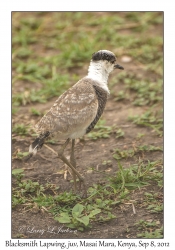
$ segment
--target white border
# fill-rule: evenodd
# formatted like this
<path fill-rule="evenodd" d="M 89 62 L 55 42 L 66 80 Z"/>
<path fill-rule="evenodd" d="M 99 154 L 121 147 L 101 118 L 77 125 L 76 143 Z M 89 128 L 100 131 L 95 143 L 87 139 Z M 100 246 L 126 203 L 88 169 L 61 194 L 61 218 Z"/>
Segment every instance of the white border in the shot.
<path fill-rule="evenodd" d="M 37 1 L 32 0 L 28 1 L 13 0 L 11 1 L 7 0 L 0 3 L 0 87 L 0 143 L 1 147 L 0 166 L 1 170 L 0 177 L 0 205 L 0 216 L 1 220 L 0 233 L 0 249 L 5 249 L 5 240 L 11 240 L 11 175 L 10 177 L 11 169 L 11 11 L 95 11 L 164 11 L 164 29 L 165 27 L 164 36 L 164 112 L 165 113 L 164 120 L 165 135 L 164 142 L 164 150 L 165 180 L 164 184 L 165 188 L 165 224 L 164 239 L 159 241 L 171 243 L 169 249 L 175 249 L 175 239 L 174 235 L 175 215 L 174 207 L 175 201 L 174 187 L 175 175 L 175 162 L 174 158 L 175 148 L 175 110 L 175 102 L 175 81 L 174 77 L 175 59 L 175 27 L 174 29 L 175 17 L 174 13 L 175 5 L 172 1 L 154 1 L 150 0 L 142 1 L 138 1 L 134 0 L 130 1 L 85 1 L 67 1 L 65 0 L 60 3 L 51 0 L 47 1 Z M 72 242 L 76 242 L 78 240 L 71 240 Z M 47 241 L 52 242 L 52 240 Z"/>

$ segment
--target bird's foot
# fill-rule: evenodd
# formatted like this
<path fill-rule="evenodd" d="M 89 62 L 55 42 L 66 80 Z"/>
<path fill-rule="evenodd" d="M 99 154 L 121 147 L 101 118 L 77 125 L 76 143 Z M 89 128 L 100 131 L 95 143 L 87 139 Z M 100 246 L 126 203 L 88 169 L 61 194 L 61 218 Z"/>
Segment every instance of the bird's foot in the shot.
<path fill-rule="evenodd" d="M 79 190 L 80 192 L 82 189 L 83 193 L 82 191 L 82 196 L 80 197 L 85 198 L 87 198 L 87 190 L 84 178 L 82 177 L 83 178 L 79 179 Z"/>
<path fill-rule="evenodd" d="M 87 198 L 87 191 L 85 183 L 84 178 L 80 179 L 76 179 L 76 184 L 74 180 L 74 191 L 73 193 L 80 196 L 82 198 Z"/>

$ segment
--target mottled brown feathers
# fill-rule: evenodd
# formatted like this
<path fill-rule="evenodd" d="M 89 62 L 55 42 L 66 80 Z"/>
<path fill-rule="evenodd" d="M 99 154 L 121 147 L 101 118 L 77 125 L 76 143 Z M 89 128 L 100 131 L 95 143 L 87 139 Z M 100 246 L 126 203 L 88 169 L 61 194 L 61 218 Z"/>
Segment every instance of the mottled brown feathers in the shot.
<path fill-rule="evenodd" d="M 48 112 L 39 122 L 36 126 L 36 131 L 40 134 L 49 131 L 51 135 L 56 135 L 58 139 L 65 139 L 71 134 L 75 133 L 79 129 L 80 131 L 84 129 L 84 134 L 89 132 L 93 128 L 100 117 L 104 109 L 106 103 L 107 97 L 107 92 L 98 86 L 98 82 L 92 80 L 88 78 L 84 78 L 78 82 L 59 97 L 51 108 Z"/>

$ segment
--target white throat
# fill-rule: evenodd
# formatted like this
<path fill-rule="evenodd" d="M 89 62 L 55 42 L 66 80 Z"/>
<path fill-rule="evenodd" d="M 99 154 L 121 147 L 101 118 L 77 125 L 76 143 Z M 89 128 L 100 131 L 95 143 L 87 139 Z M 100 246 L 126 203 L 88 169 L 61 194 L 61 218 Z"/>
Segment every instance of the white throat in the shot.
<path fill-rule="evenodd" d="M 100 87 L 107 91 L 109 94 L 110 92 L 108 88 L 108 81 L 109 73 L 105 68 L 102 61 L 95 62 L 91 61 L 89 66 L 88 73 L 87 77 L 92 79 L 96 81 L 98 81 Z"/>

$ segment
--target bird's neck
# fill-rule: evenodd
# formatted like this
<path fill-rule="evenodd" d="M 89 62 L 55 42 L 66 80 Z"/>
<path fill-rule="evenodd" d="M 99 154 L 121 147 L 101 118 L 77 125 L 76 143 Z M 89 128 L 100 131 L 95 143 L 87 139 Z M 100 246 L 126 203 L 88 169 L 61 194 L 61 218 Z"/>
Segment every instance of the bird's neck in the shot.
<path fill-rule="evenodd" d="M 87 77 L 92 79 L 98 82 L 99 83 L 98 85 L 104 89 L 109 93 L 108 85 L 108 81 L 109 73 L 107 72 L 102 64 L 102 62 L 98 61 L 100 62 L 95 62 L 91 61 L 89 66 L 88 73 Z"/>

